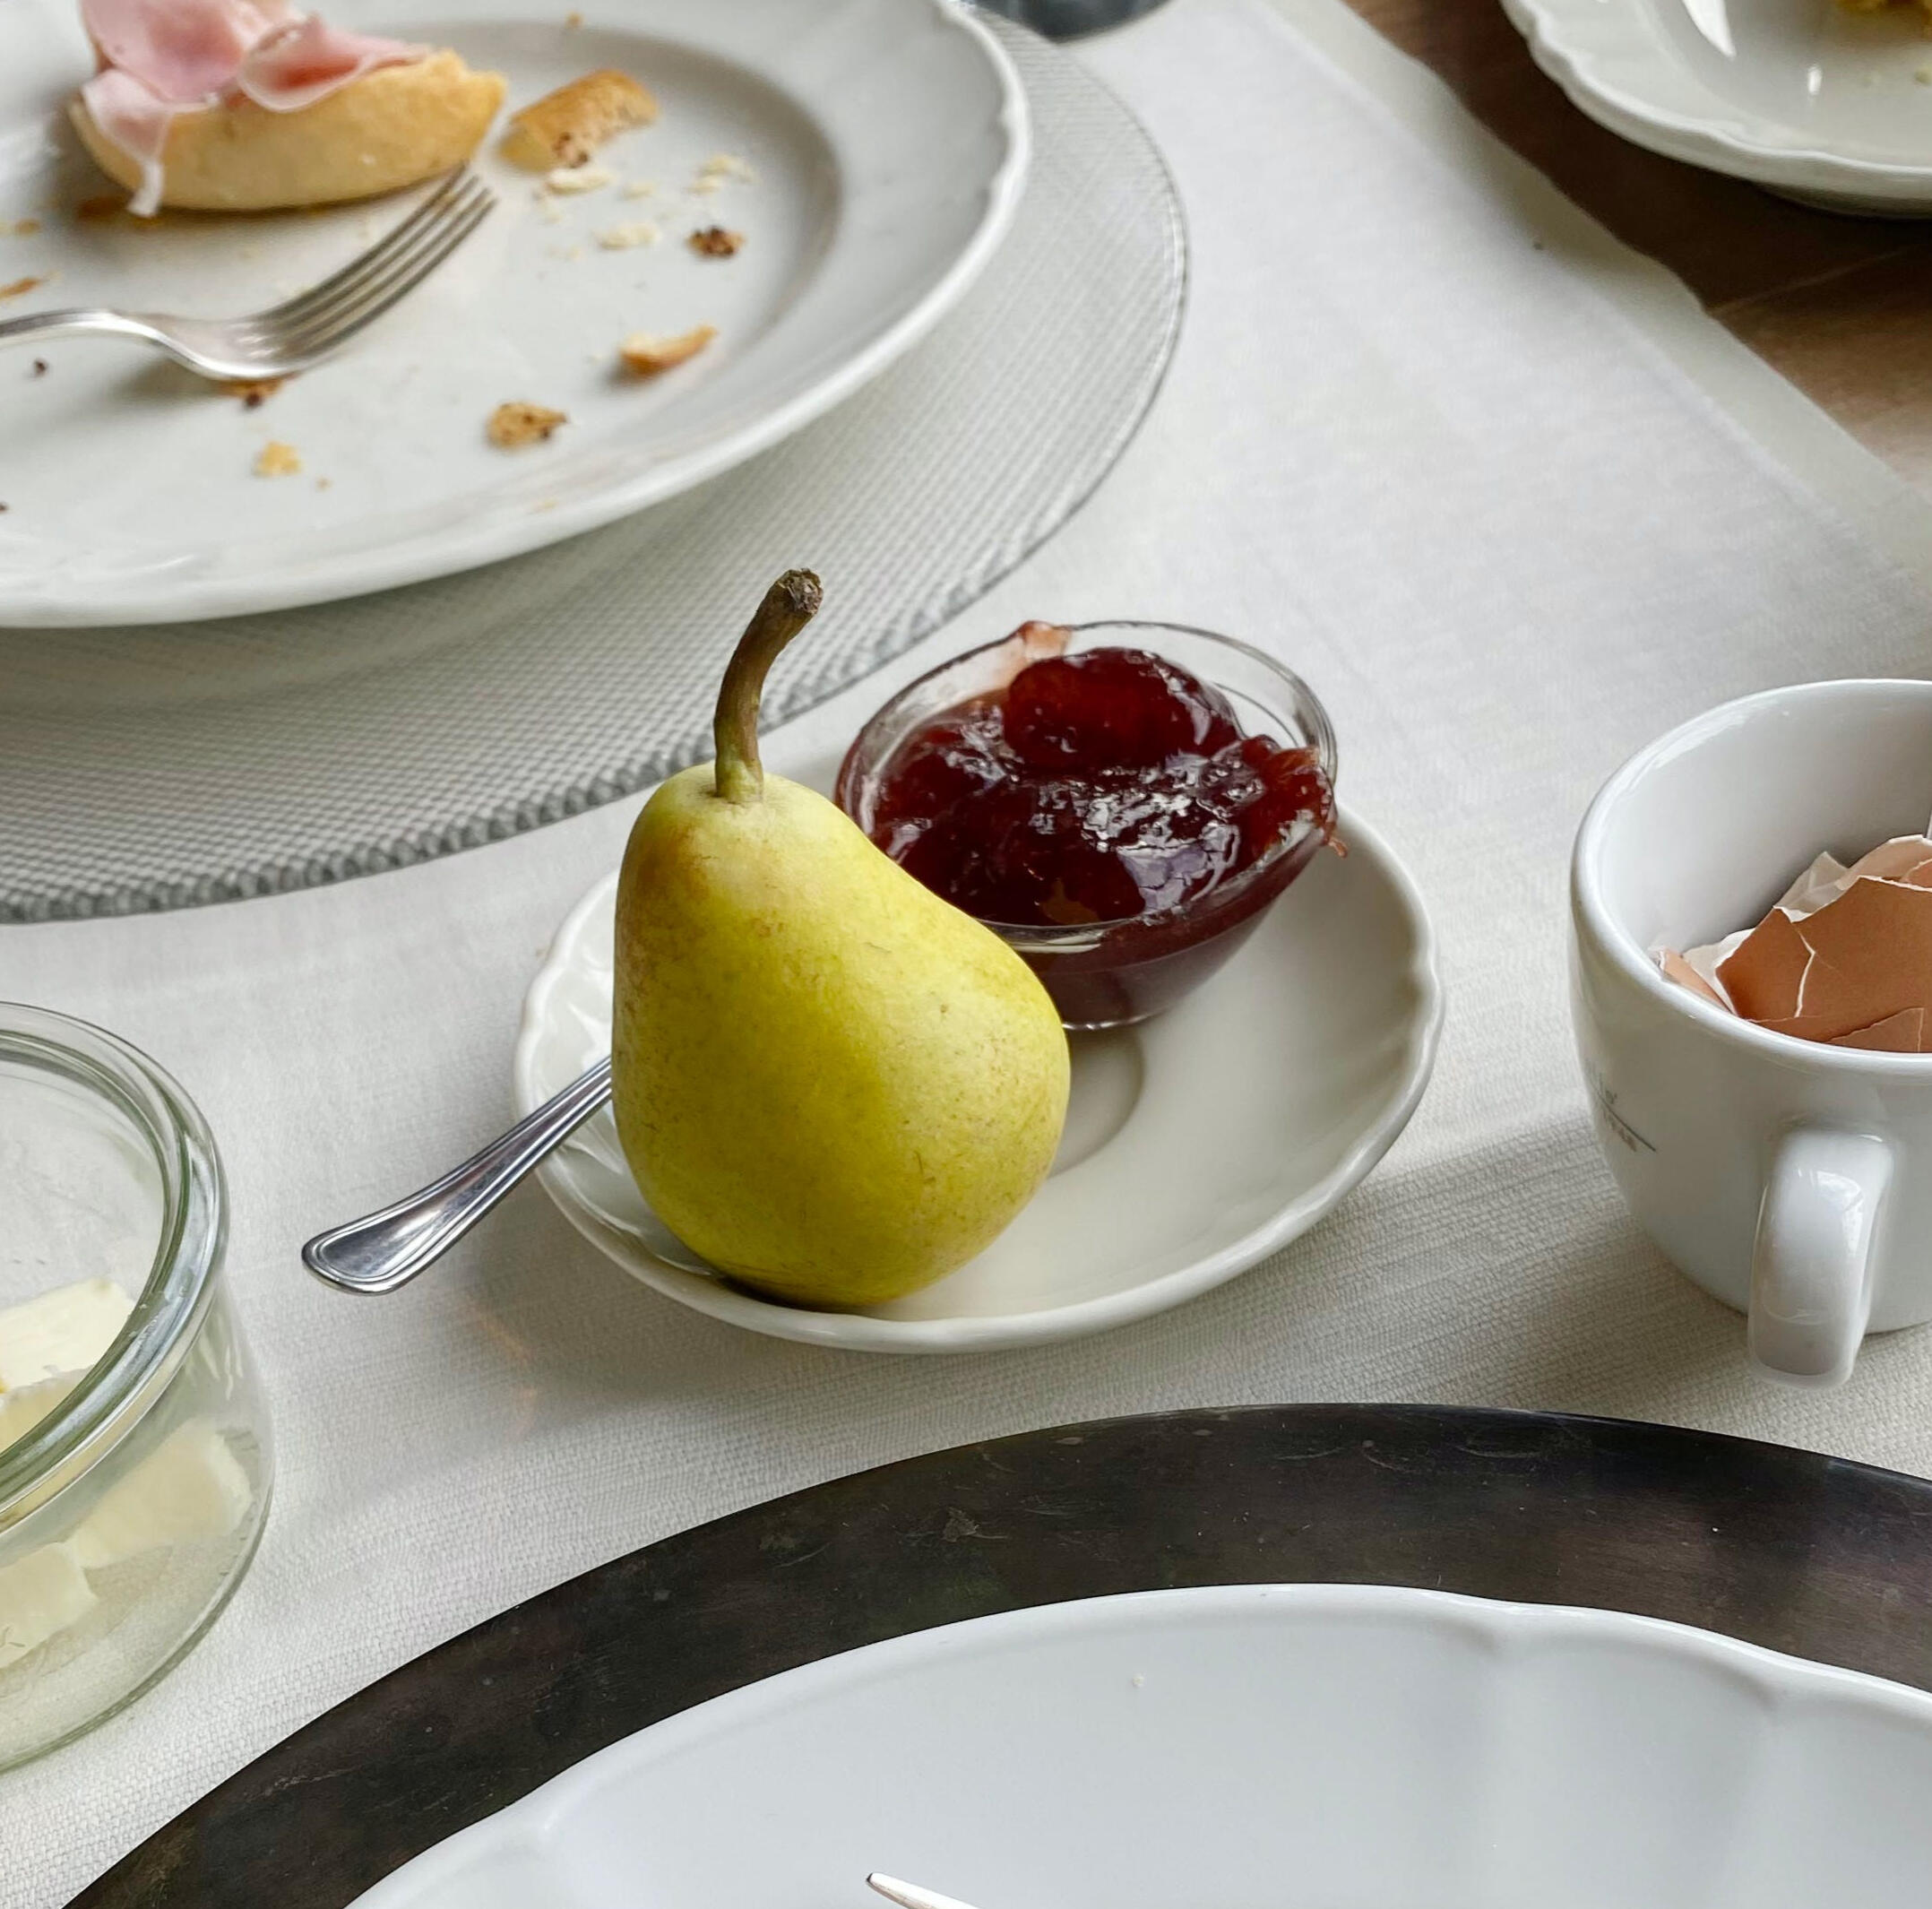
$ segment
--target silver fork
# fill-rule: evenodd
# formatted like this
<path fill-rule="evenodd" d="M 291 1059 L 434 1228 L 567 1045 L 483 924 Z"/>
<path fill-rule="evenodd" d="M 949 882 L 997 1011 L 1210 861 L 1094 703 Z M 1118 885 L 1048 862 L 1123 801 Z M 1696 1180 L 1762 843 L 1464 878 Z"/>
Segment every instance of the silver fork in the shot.
<path fill-rule="evenodd" d="M 496 195 L 465 168 L 447 176 L 421 206 L 381 240 L 313 288 L 263 312 L 226 320 L 88 308 L 56 310 L 0 323 L 0 346 L 70 335 L 108 335 L 137 339 L 158 347 L 189 371 L 217 380 L 258 380 L 287 376 L 314 366 L 394 305 L 440 265 L 494 207 Z"/>

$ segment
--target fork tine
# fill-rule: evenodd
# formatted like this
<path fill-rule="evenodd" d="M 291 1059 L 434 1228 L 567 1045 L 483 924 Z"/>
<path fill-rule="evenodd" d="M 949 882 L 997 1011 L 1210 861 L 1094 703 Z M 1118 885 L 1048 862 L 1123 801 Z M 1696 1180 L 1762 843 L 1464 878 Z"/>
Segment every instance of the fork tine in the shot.
<path fill-rule="evenodd" d="M 381 247 L 381 255 L 368 255 L 289 307 L 256 315 L 241 322 L 268 342 L 279 342 L 293 333 L 315 329 L 347 303 L 365 298 L 373 286 L 387 283 L 397 272 L 412 271 L 416 258 L 437 243 L 442 234 L 477 203 L 494 204 L 495 199 L 473 177 L 424 211 L 430 216 L 411 219 L 405 240 Z"/>
<path fill-rule="evenodd" d="M 293 317 L 263 326 L 263 341 L 289 347 L 316 333 L 329 333 L 375 298 L 400 283 L 405 289 L 448 255 L 451 233 L 463 238 L 497 202 L 487 190 L 473 181 L 474 188 L 452 200 L 435 222 L 424 225 L 410 246 L 391 255 L 374 271 L 359 274 L 324 300 L 316 301 Z"/>
<path fill-rule="evenodd" d="M 397 270 L 358 303 L 339 307 L 321 320 L 312 320 L 285 341 L 289 356 L 306 359 L 326 352 L 374 321 L 410 291 L 465 240 L 495 205 L 494 197 L 487 197 L 472 205 L 444 231 L 433 245 L 417 253 L 407 271 Z"/>
<path fill-rule="evenodd" d="M 294 320 L 311 306 L 349 286 L 408 245 L 426 225 L 439 219 L 447 203 L 475 178 L 464 168 L 447 174 L 437 188 L 415 211 L 371 247 L 355 256 L 333 274 L 276 306 L 249 315 L 247 322 L 255 324 L 273 324 Z"/>

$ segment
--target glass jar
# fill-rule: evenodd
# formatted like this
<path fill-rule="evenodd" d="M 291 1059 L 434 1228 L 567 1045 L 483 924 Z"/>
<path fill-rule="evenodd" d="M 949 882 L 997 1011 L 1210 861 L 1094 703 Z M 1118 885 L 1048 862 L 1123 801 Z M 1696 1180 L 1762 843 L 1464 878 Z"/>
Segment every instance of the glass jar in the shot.
<path fill-rule="evenodd" d="M 0 1003 L 0 1767 L 68 1740 L 132 1700 L 184 1654 L 210 1624 L 238 1582 L 262 1533 L 272 1471 L 266 1416 L 220 1277 L 226 1230 L 226 1192 L 213 1141 L 201 1115 L 173 1079 L 130 1046 L 97 1028 L 45 1010 Z"/>
<path fill-rule="evenodd" d="M 835 789 L 835 801 L 868 837 L 874 835 L 877 800 L 901 747 L 942 713 L 966 701 L 1005 688 L 1023 668 L 1044 658 L 1119 646 L 1151 652 L 1224 693 L 1246 735 L 1264 735 L 1284 747 L 1312 748 L 1332 787 L 1339 772 L 1335 735 L 1324 707 L 1300 677 L 1260 650 L 1209 631 L 1153 622 L 1117 620 L 1076 626 L 1029 625 L 1005 638 L 964 653 L 911 682 L 878 710 L 862 729 L 842 762 Z M 1049 927 L 986 921 L 1036 972 L 1070 1031 L 1096 1030 L 1134 1024 L 1175 1004 L 1221 967 L 1254 930 L 1267 908 L 1310 863 L 1323 842 L 1318 832 L 1289 838 L 1230 878 L 1169 911 L 1069 927 Z"/>

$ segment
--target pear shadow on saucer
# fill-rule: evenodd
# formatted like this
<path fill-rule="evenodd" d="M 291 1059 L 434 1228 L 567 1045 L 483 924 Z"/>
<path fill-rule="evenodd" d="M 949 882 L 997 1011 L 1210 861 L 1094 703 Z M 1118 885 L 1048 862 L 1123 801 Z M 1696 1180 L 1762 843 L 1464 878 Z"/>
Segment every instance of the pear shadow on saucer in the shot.
<path fill-rule="evenodd" d="M 812 1354 L 793 1343 L 741 1331 L 649 1291 L 582 1240 L 533 1183 L 523 1187 L 452 1257 L 458 1263 L 444 1270 L 464 1282 L 476 1328 L 516 1361 L 543 1369 L 548 1382 L 563 1381 L 570 1394 L 629 1397 L 696 1395 L 708 1387 L 691 1378 L 685 1341 L 721 1335 L 750 1354 L 788 1361 Z M 1129 1119 L 1143 1088 L 1145 1067 L 1134 1029 L 1072 1035 L 1073 1072 L 1068 1119 L 1051 1173 L 1076 1166 L 1110 1143 Z M 672 1265 L 737 1287 L 651 1215 L 649 1249 Z"/>

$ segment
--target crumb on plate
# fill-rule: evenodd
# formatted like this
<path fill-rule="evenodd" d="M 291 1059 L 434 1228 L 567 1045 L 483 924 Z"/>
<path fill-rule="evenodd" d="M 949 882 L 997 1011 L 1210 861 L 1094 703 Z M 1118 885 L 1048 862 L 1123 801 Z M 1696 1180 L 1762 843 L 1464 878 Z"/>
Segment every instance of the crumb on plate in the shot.
<path fill-rule="evenodd" d="M 665 336 L 637 333 L 625 339 L 619 348 L 619 357 L 625 368 L 636 376 L 651 376 L 688 360 L 705 349 L 717 334 L 715 326 L 702 324 L 678 334 Z"/>
<path fill-rule="evenodd" d="M 755 181 L 755 175 L 747 161 L 736 154 L 719 152 L 707 159 L 700 168 L 698 176 L 700 179 L 729 180 L 749 184 Z"/>
<path fill-rule="evenodd" d="M 573 10 L 565 14 L 563 24 L 567 29 L 580 29 L 584 23 L 584 14 L 580 11 Z"/>
<path fill-rule="evenodd" d="M 574 80 L 513 114 L 501 149 L 505 159 L 531 171 L 582 167 L 605 141 L 620 131 L 651 123 L 657 117 L 658 105 L 649 91 L 628 74 L 604 68 Z"/>
<path fill-rule="evenodd" d="M 574 167 L 557 167 L 548 173 L 543 183 L 544 191 L 550 194 L 576 195 L 599 190 L 613 183 L 614 175 L 605 168 L 585 164 Z"/>
<path fill-rule="evenodd" d="M 224 380 L 218 383 L 216 389 L 222 393 L 239 398 L 246 409 L 256 409 L 288 381 L 284 376 L 268 378 Z"/>
<path fill-rule="evenodd" d="M 0 300 L 9 299 L 25 295 L 50 282 L 50 277 L 43 275 L 38 276 L 29 275 L 4 284 L 0 284 Z"/>
<path fill-rule="evenodd" d="M 278 440 L 271 440 L 264 445 L 255 459 L 253 468 L 254 476 L 264 478 L 292 476 L 301 471 L 299 456 L 292 445 Z"/>
<path fill-rule="evenodd" d="M 744 245 L 743 234 L 715 226 L 693 230 L 686 242 L 693 251 L 703 256 L 727 257 L 734 255 Z"/>
<path fill-rule="evenodd" d="M 560 427 L 568 421 L 566 413 L 522 400 L 499 404 L 490 416 L 486 428 L 489 441 L 499 448 L 514 449 L 546 440 Z"/>
<path fill-rule="evenodd" d="M 623 198 L 634 200 L 655 196 L 656 186 L 654 182 L 647 179 L 636 179 L 625 182 L 621 189 L 620 194 Z"/>
<path fill-rule="evenodd" d="M 30 376 L 36 378 L 46 376 L 50 369 L 49 361 L 40 358 L 37 358 L 32 360 Z"/>
<path fill-rule="evenodd" d="M 647 220 L 629 222 L 604 229 L 597 234 L 599 246 L 608 250 L 622 250 L 657 244 L 661 235 L 660 228 L 654 223 Z"/>
<path fill-rule="evenodd" d="M 41 229 L 41 220 L 35 217 L 24 217 L 8 223 L 0 223 L 0 235 L 25 238 L 32 237 Z"/>

